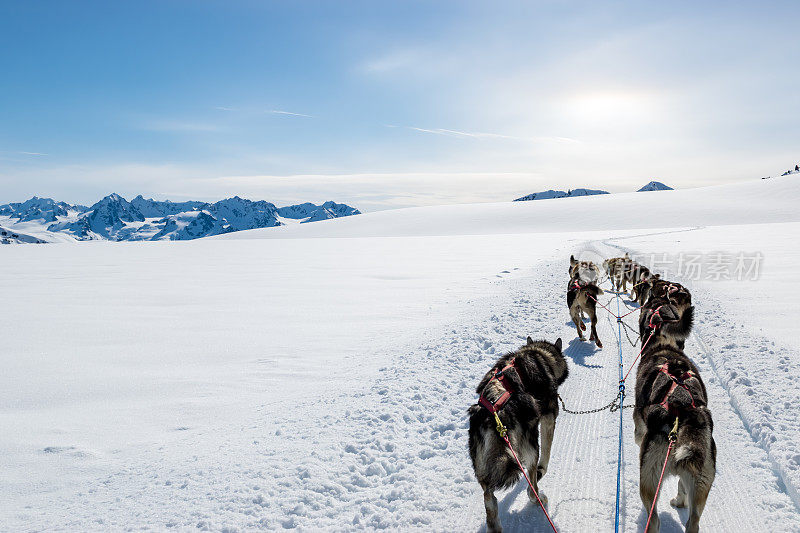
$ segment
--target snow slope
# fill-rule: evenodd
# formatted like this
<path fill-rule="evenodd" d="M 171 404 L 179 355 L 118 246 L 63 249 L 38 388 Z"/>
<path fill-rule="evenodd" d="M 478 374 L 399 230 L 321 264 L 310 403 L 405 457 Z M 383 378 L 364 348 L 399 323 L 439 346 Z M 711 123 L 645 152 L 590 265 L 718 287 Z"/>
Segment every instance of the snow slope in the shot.
<path fill-rule="evenodd" d="M 796 441 L 800 344 L 787 322 L 800 312 L 792 265 L 798 253 L 795 236 L 800 226 L 796 177 L 789 177 L 704 189 L 595 196 L 560 202 L 526 202 L 406 209 L 184 242 L 124 243 L 89 242 L 76 246 L 3 247 L 0 395 L 0 530 L 253 529 L 478 531 L 483 523 L 482 499 L 466 453 L 466 408 L 475 401 L 474 385 L 500 354 L 521 344 L 525 337 L 564 339 L 571 373 L 561 392 L 571 409 L 605 405 L 616 392 L 618 365 L 614 320 L 601 314 L 602 351 L 576 340 L 565 306 L 566 262 L 570 253 L 591 258 L 620 254 L 698 250 L 762 251 L 765 260 L 759 281 L 692 283 L 700 323 L 686 350 L 697 361 L 709 390 L 719 453 L 718 474 L 701 524 L 706 531 L 800 531 Z M 541 483 L 559 531 L 612 530 L 619 413 L 558 417 L 551 469 Z M 623 530 L 640 531 L 646 519 L 637 495 L 638 465 L 629 410 L 624 413 Z M 544 530 L 540 511 L 530 505 L 521 485 L 501 495 L 501 518 L 508 531 Z M 686 515 L 667 506 L 676 484 L 668 480 L 660 506 L 663 531 L 678 531 Z M 631 364 L 637 351 L 622 337 L 625 364 Z"/>
<path fill-rule="evenodd" d="M 557 202 L 512 202 L 452 205 L 381 211 L 334 221 L 324 221 L 309 227 L 293 226 L 228 235 L 224 239 L 339 237 L 413 236 L 502 234 L 682 227 L 796 221 L 798 217 L 797 199 L 800 194 L 800 180 L 795 176 L 783 177 L 721 186 L 665 191 L 654 194 L 623 193 L 572 198 Z"/>

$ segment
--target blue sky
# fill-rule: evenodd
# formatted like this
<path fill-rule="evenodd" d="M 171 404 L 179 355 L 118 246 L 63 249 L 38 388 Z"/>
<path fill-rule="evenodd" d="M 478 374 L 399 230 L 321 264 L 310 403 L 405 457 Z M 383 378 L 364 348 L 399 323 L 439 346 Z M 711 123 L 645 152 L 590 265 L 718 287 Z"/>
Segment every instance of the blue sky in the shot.
<path fill-rule="evenodd" d="M 712 3 L 670 2 L 350 2 L 162 1 L 156 2 L 10 1 L 0 2 L 0 204 L 36 195 L 86 203 L 112 192 L 175 199 L 216 199 L 236 194 L 283 204 L 334 199 L 368 210 L 443 203 L 508 200 L 539 189 L 587 187 L 630 191 L 654 178 L 681 188 L 774 175 L 800 161 L 800 4 L 791 2 Z"/>

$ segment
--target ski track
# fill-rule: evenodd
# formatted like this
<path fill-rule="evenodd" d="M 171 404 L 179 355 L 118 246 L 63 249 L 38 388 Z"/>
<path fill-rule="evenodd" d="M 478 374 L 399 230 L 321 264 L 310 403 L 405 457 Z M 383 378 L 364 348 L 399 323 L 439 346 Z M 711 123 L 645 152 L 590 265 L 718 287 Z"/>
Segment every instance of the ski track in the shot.
<path fill-rule="evenodd" d="M 252 528 L 314 530 L 392 529 L 434 531 L 485 531 L 482 494 L 474 477 L 467 451 L 467 407 L 476 402 L 475 385 L 500 355 L 523 344 L 527 335 L 549 341 L 562 337 L 571 374 L 560 391 L 569 409 L 578 410 L 606 405 L 617 393 L 619 371 L 616 320 L 600 308 L 598 330 L 605 349 L 578 340 L 565 306 L 566 259 L 537 264 L 528 271 L 501 273 L 486 294 L 475 297 L 471 311 L 444 331 L 434 326 L 412 345 L 397 347 L 386 353 L 389 364 L 380 370 L 378 380 L 358 393 L 333 394 L 310 402 L 299 395 L 287 404 L 284 420 L 266 417 L 275 407 L 263 405 L 239 431 L 194 434 L 198 455 L 184 457 L 183 463 L 162 466 L 158 455 L 169 451 L 169 442 L 138 463 L 148 469 L 125 468 L 78 493 L 78 499 L 59 499 L 63 506 L 45 511 L 20 510 L 9 529 L 90 530 L 187 529 L 229 531 Z M 717 475 L 700 525 L 707 531 L 800 531 L 800 513 L 780 485 L 766 451 L 755 442 L 731 404 L 730 397 L 692 337 L 686 349 L 698 364 L 708 389 L 718 451 Z M 551 464 L 539 487 L 549 498 L 548 509 L 559 531 L 613 531 L 620 412 L 606 412 L 573 416 L 562 411 L 557 421 Z M 646 516 L 638 496 L 638 449 L 634 442 L 631 410 L 625 410 L 621 530 L 642 531 Z M 498 496 L 501 520 L 506 531 L 549 531 L 549 526 L 538 506 L 529 502 L 523 482 Z M 668 507 L 677 485 L 675 478 L 665 481 L 659 506 L 663 532 L 682 531 L 686 513 Z M 639 353 L 622 337 L 625 371 Z M 82 450 L 56 450 L 55 457 L 75 454 Z M 631 377 L 626 404 L 633 402 L 633 381 Z M 625 321 L 635 326 L 636 312 Z M 614 295 L 607 293 L 601 300 L 604 304 Z M 702 314 L 703 301 L 694 302 Z"/>

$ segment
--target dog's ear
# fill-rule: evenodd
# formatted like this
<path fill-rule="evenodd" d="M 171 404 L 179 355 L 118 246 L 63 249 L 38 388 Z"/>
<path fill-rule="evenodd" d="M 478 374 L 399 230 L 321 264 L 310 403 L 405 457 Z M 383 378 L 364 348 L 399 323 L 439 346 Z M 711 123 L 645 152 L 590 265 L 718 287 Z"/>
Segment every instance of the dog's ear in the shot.
<path fill-rule="evenodd" d="M 629 255 L 627 251 L 624 256 L 625 259 L 628 259 L 629 257 Z"/>
<path fill-rule="evenodd" d="M 573 266 L 577 264 L 579 262 L 575 259 L 574 255 L 571 255 L 570 258 L 570 265 Z"/>
<path fill-rule="evenodd" d="M 555 342 L 554 344 L 555 346 L 558 350 L 560 353 L 562 350 L 562 339 L 559 337 Z"/>
<path fill-rule="evenodd" d="M 657 280 L 660 279 L 660 274 L 654 274 L 653 277 L 653 279 Z"/>
<path fill-rule="evenodd" d="M 534 342 L 530 336 L 528 336 L 527 339 L 527 345 L 529 346 L 533 344 Z"/>

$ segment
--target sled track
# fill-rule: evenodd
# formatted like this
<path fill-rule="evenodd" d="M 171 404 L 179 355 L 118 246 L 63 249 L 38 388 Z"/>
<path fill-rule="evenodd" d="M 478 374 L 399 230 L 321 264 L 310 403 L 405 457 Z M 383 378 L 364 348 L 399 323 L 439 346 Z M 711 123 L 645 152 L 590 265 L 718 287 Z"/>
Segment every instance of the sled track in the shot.
<path fill-rule="evenodd" d="M 743 422 L 731 407 L 730 398 L 714 374 L 707 358 L 695 357 L 705 379 L 715 423 L 715 436 L 719 449 L 717 477 L 701 522 L 703 529 L 711 531 L 741 530 L 752 531 L 800 531 L 800 515 L 773 470 L 764 450 L 754 443 Z M 619 414 L 605 411 L 592 415 L 572 415 L 562 412 L 557 422 L 550 470 L 540 483 L 540 488 L 549 498 L 549 510 L 559 531 L 613 531 Z M 587 342 L 578 342 L 575 330 L 568 321 L 563 291 L 567 274 L 563 273 L 557 283 L 552 281 L 563 269 L 560 263 L 537 265 L 535 270 L 552 272 L 549 276 L 536 275 L 519 283 L 519 292 L 527 283 L 530 293 L 543 292 L 542 297 L 530 302 L 530 316 L 558 314 L 555 328 L 547 324 L 520 324 L 523 333 L 551 339 L 561 335 L 567 347 L 564 351 L 570 366 L 570 376 L 560 390 L 569 409 L 584 409 L 605 405 L 617 393 L 618 371 L 616 319 L 600 308 L 598 331 L 605 349 L 598 350 Z M 646 517 L 638 493 L 638 448 L 633 441 L 633 425 L 629 409 L 623 413 L 623 439 L 620 531 L 642 531 Z M 527 496 L 521 485 L 499 496 L 501 518 L 506 531 L 548 530 L 541 512 L 527 501 Z M 672 509 L 667 503 L 677 490 L 676 478 L 665 481 L 659 508 L 663 532 L 682 531 L 687 516 L 685 511 Z M 482 529 L 484 517 L 481 494 L 474 481 L 471 502 L 458 530 Z M 623 337 L 622 348 L 626 371 L 638 353 Z M 632 403 L 635 376 L 627 385 L 626 404 Z M 697 346 L 690 338 L 686 352 L 697 355 Z M 627 322 L 634 326 L 635 318 Z"/>
<path fill-rule="evenodd" d="M 782 465 L 775 457 L 774 452 L 769 445 L 758 432 L 753 429 L 753 425 L 730 390 L 728 381 L 719 370 L 712 354 L 699 331 L 701 329 L 697 324 L 693 327 L 692 336 L 696 349 L 707 362 L 715 377 L 725 391 L 732 409 L 750 435 L 753 442 L 767 453 L 773 471 L 778 480 L 782 490 L 791 498 L 797 512 L 800 513 L 800 494 Z M 601 242 L 605 245 L 615 248 L 620 253 L 636 254 L 636 250 L 609 243 L 612 241 L 672 233 L 681 233 L 700 230 L 704 228 L 700 226 L 681 230 L 674 230 L 663 232 L 647 233 L 608 239 Z M 695 307 L 702 308 L 704 302 L 695 301 Z M 691 284 L 686 284 L 686 280 L 680 280 L 687 286 L 691 288 Z M 710 305 L 710 301 L 705 304 Z"/>

